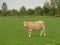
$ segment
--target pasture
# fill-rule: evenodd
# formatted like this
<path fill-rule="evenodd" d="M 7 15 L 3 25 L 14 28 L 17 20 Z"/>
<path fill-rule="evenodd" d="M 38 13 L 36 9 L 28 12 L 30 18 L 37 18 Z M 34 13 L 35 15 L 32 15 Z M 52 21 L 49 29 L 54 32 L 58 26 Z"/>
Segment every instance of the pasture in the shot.
<path fill-rule="evenodd" d="M 60 45 L 60 17 L 50 17 L 46 16 L 44 17 L 29 17 L 25 18 L 13 17 L 0 17 L 0 45 Z M 47 36 L 45 38 L 44 36 L 40 37 L 39 35 L 39 31 L 33 31 L 32 34 L 31 38 L 28 37 L 28 34 L 23 25 L 23 22 L 26 21 L 38 21 L 39 20 L 43 20 L 45 22 L 46 26 L 46 32 Z"/>

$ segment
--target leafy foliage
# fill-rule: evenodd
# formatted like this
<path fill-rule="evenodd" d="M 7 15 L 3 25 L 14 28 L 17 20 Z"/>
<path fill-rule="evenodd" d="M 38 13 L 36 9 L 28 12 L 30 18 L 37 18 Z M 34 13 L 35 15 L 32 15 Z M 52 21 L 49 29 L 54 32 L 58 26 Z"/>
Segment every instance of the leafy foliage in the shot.
<path fill-rule="evenodd" d="M 23 5 L 20 10 L 20 15 L 24 15 L 22 16 L 26 15 L 26 9 Z"/>
<path fill-rule="evenodd" d="M 31 15 L 38 16 L 55 16 L 60 15 L 60 0 L 50 0 L 50 4 L 49 2 L 44 2 L 44 3 L 43 7 L 37 6 L 38 7 L 34 7 L 36 8 L 34 9 L 29 8 L 27 11 L 25 6 L 22 6 L 19 11 L 15 9 L 9 10 L 8 9 L 6 2 L 3 2 L 1 7 L 2 9 L 0 11 L 0 16 L 24 16 L 29 15 L 33 16 Z"/>
<path fill-rule="evenodd" d="M 28 9 L 27 11 L 27 15 L 34 15 L 34 10 L 32 9 Z"/>
<path fill-rule="evenodd" d="M 39 6 L 35 8 L 35 15 L 41 15 L 42 11 L 42 8 Z"/>

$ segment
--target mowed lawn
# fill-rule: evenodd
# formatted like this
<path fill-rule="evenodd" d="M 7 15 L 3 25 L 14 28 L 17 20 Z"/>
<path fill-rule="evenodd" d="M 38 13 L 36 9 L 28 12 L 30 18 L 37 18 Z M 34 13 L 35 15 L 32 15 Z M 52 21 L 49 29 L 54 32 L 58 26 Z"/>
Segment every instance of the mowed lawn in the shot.
<path fill-rule="evenodd" d="M 0 45 L 60 45 L 60 17 L 51 17 L 45 16 L 47 17 L 29 17 L 25 18 L 15 17 L 0 17 Z M 38 20 L 43 20 L 45 22 L 46 26 L 46 32 L 47 36 L 45 38 L 44 36 L 40 37 L 39 35 L 39 31 L 33 31 L 32 33 L 32 37 L 30 38 L 28 38 L 28 34 L 26 30 L 24 29 L 23 22 L 26 21 L 40 21 Z"/>

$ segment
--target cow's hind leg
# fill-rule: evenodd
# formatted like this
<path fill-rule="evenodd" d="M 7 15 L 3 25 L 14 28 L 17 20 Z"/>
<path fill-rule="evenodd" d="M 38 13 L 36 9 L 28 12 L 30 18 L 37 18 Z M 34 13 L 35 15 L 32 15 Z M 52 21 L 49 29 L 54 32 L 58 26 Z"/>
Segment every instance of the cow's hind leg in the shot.
<path fill-rule="evenodd" d="M 46 32 L 44 27 L 42 30 L 43 31 L 43 35 L 46 36 Z"/>
<path fill-rule="evenodd" d="M 41 30 L 40 36 L 44 35 L 45 37 L 46 35 L 45 25 Z"/>
<path fill-rule="evenodd" d="M 42 29 L 40 35 L 41 37 L 42 35 Z"/>

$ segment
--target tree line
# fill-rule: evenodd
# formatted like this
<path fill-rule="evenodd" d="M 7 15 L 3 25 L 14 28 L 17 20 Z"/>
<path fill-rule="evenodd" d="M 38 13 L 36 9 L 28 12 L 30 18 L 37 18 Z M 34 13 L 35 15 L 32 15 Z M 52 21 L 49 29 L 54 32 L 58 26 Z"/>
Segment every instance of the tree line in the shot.
<path fill-rule="evenodd" d="M 27 11 L 25 6 L 22 6 L 19 10 L 19 11 L 15 9 L 9 10 L 7 6 L 6 2 L 3 2 L 1 8 L 3 9 L 0 9 L 0 16 L 60 16 L 60 0 L 50 0 L 50 4 L 49 2 L 45 2 L 43 6 L 44 7 L 38 6 L 34 8 L 36 9 L 29 8 Z"/>

